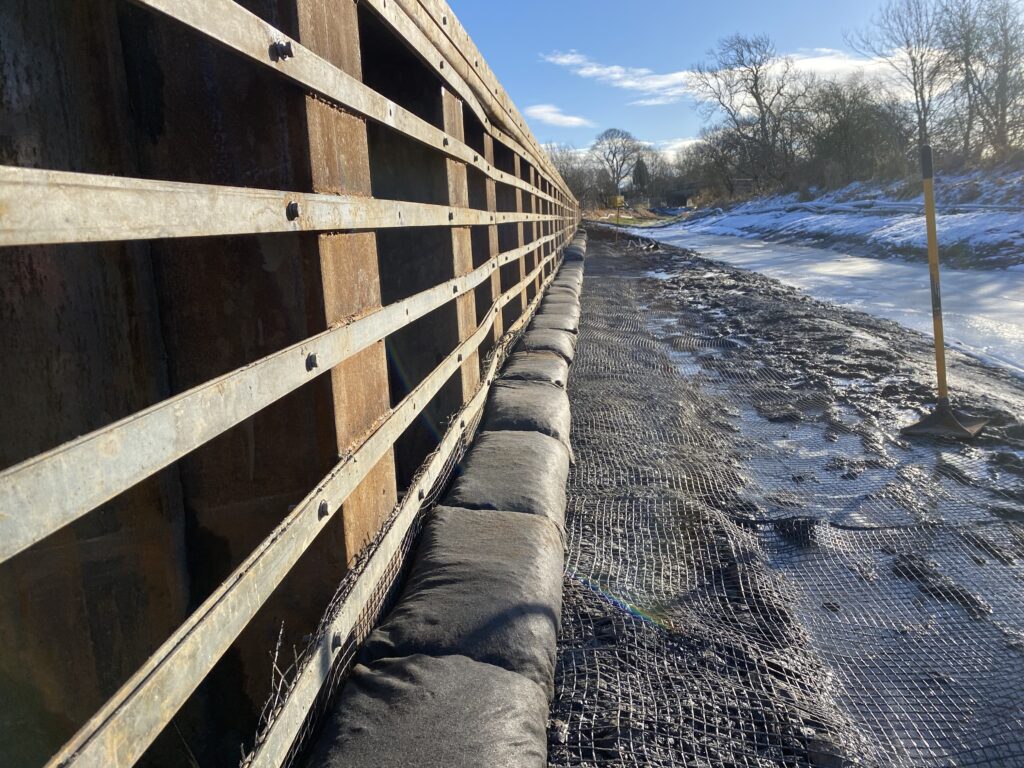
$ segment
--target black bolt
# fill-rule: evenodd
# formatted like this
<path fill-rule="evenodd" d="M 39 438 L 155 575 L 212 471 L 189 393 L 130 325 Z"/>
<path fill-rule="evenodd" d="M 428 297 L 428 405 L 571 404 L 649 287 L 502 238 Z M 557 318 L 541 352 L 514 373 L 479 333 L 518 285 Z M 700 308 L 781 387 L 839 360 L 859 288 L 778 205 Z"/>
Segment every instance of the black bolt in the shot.
<path fill-rule="evenodd" d="M 291 41 L 283 42 L 278 41 L 273 43 L 270 47 L 270 55 L 272 60 L 276 61 L 294 57 L 294 53 Z"/>
<path fill-rule="evenodd" d="M 289 221 L 294 221 L 299 217 L 300 213 L 299 203 L 296 201 L 290 201 L 286 207 L 286 216 Z"/>
<path fill-rule="evenodd" d="M 319 519 L 323 519 L 327 517 L 329 513 L 329 504 L 327 500 L 322 500 L 319 505 L 318 510 L 318 515 Z"/>
<path fill-rule="evenodd" d="M 317 355 L 314 353 L 309 353 L 306 359 L 306 370 L 311 371 L 317 368 L 318 364 Z"/>

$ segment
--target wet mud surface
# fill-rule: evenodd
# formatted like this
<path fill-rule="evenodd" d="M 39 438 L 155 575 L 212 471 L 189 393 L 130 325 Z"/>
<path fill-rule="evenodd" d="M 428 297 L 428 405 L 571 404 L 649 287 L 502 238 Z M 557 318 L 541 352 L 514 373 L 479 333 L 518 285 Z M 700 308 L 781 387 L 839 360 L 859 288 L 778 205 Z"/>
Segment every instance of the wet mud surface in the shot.
<path fill-rule="evenodd" d="M 570 474 L 565 602 L 548 757 L 554 766 L 1024 766 L 1024 382 L 952 352 L 950 377 L 962 408 L 992 418 L 990 429 L 974 443 L 905 441 L 898 430 L 930 407 L 932 378 L 929 340 L 892 323 L 815 301 L 768 278 L 652 244 L 618 241 L 592 231 L 584 290 L 580 341 L 570 379 L 576 463 Z"/>

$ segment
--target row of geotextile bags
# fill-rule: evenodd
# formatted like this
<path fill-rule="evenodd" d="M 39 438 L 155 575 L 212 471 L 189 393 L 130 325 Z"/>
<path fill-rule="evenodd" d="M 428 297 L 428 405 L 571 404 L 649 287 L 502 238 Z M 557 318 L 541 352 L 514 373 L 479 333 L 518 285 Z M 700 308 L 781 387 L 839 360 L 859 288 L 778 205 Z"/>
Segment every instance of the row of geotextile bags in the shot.
<path fill-rule="evenodd" d="M 319 767 L 419 766 L 437 768 L 496 766 L 540 768 L 546 765 L 548 704 L 553 692 L 555 648 L 561 610 L 565 492 L 571 454 L 569 399 L 565 388 L 578 334 L 586 234 L 579 232 L 568 247 L 560 271 L 548 289 L 538 311 L 492 389 L 477 436 L 443 502 L 428 514 L 412 559 L 410 572 L 395 608 L 367 640 L 358 663 L 330 713 L 308 764 Z"/>

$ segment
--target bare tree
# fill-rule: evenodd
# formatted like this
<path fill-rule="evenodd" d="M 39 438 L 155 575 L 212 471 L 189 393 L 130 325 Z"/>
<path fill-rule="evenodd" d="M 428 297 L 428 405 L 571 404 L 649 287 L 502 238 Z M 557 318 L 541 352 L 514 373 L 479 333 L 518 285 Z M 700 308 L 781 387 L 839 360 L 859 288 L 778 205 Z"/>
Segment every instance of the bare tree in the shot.
<path fill-rule="evenodd" d="M 949 90 L 946 95 L 949 111 L 945 122 L 958 134 L 957 143 L 959 151 L 965 161 L 971 160 L 975 155 L 977 142 L 976 127 L 978 121 L 976 73 L 979 69 L 983 43 L 980 8 L 981 0 L 942 0 L 938 21 L 939 39 L 947 54 L 945 59 L 948 73 Z"/>
<path fill-rule="evenodd" d="M 615 195 L 621 188 L 622 184 L 630 175 L 643 147 L 639 141 L 630 133 L 620 129 L 612 128 L 604 131 L 596 138 L 591 150 L 592 155 L 596 161 L 607 173 Z"/>
<path fill-rule="evenodd" d="M 597 202 L 597 198 L 599 194 L 596 169 L 589 153 L 585 150 L 580 150 L 568 145 L 548 145 L 546 149 L 554 165 L 580 204 L 585 208 L 593 207 Z"/>
<path fill-rule="evenodd" d="M 984 0 L 981 4 L 980 23 L 983 41 L 979 66 L 972 78 L 980 116 L 988 142 L 994 155 L 998 158 L 1005 157 L 1024 122 L 1024 21 L 1019 3 L 1014 0 Z"/>
<path fill-rule="evenodd" d="M 803 182 L 839 186 L 853 181 L 874 178 L 890 178 L 901 175 L 907 170 L 905 159 L 913 139 L 912 120 L 904 103 L 888 93 L 880 84 L 858 75 L 844 80 L 830 80 L 817 83 L 808 98 L 803 126 L 805 154 L 801 174 Z"/>
<path fill-rule="evenodd" d="M 773 42 L 765 35 L 750 37 L 734 35 L 720 41 L 715 49 L 709 52 L 711 62 L 694 67 L 693 84 L 708 116 L 721 113 L 731 129 L 748 147 L 745 153 L 751 161 L 750 171 L 759 187 L 766 182 L 784 183 L 794 158 L 794 119 L 799 112 L 800 104 L 809 84 L 809 78 L 798 73 L 791 58 L 779 56 Z"/>
<path fill-rule="evenodd" d="M 928 144 L 934 101 L 946 74 L 945 53 L 941 44 L 937 4 L 937 0 L 889 0 L 874 19 L 871 27 L 848 36 L 849 43 L 859 53 L 884 60 L 913 94 L 919 144 Z"/>

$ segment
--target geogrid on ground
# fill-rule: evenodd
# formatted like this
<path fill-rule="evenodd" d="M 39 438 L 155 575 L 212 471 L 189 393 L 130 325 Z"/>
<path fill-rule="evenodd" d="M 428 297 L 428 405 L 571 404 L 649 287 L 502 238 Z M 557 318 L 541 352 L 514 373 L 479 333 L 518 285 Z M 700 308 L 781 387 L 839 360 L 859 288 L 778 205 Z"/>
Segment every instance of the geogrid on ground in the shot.
<path fill-rule="evenodd" d="M 968 409 L 994 419 L 985 436 L 972 444 L 905 442 L 898 430 L 928 406 L 933 378 L 928 340 L 893 323 L 808 299 L 775 281 L 674 250 L 592 232 L 584 289 L 580 340 L 569 383 L 576 462 L 570 474 L 564 609 L 548 757 L 552 766 L 1024 766 L 1024 425 L 1024 386 L 1017 378 L 951 353 L 951 379 Z"/>

